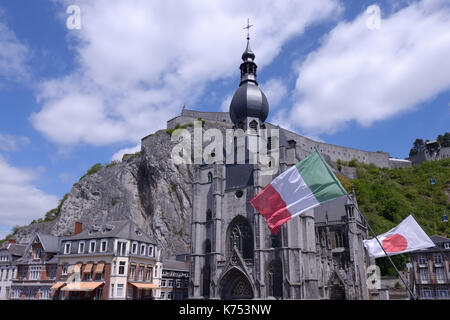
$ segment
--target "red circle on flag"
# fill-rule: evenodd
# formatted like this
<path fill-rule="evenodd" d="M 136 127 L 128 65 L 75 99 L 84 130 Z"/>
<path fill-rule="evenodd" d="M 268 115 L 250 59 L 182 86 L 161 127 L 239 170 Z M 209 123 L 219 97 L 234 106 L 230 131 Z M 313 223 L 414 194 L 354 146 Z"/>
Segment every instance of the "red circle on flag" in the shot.
<path fill-rule="evenodd" d="M 390 236 L 389 236 L 384 239 L 382 244 L 386 252 L 397 252 L 404 251 L 407 247 L 407 241 L 405 237 L 400 234 L 395 234 Z"/>

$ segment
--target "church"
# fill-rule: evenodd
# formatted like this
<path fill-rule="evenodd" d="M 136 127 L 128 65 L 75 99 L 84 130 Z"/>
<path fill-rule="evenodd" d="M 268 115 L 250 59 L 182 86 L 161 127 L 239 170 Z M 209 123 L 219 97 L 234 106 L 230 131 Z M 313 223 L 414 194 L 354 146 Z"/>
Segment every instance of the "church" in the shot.
<path fill-rule="evenodd" d="M 266 137 L 268 155 L 277 154 L 277 170 L 270 175 L 264 174 L 260 164 L 249 161 L 250 152 L 245 151 L 245 163 L 225 163 L 221 161 L 194 165 L 191 224 L 190 270 L 189 297 L 195 299 L 368 299 L 366 280 L 366 259 L 362 240 L 367 238 L 367 228 L 353 204 L 357 202 L 353 193 L 353 202 L 344 197 L 336 199 L 296 217 L 284 224 L 276 236 L 271 233 L 264 218 L 248 202 L 278 175 L 317 149 L 327 161 L 358 159 L 365 163 L 378 156 L 369 152 L 329 145 L 314 141 L 290 131 L 266 122 L 269 112 L 269 100 L 258 86 L 255 56 L 250 47 L 250 38 L 247 36 L 247 45 L 242 57 L 240 84 L 231 101 L 229 112 L 202 112 L 184 109 L 181 115 L 168 121 L 168 128 L 176 128 L 199 119 L 204 121 L 203 131 L 213 127 L 222 131 L 229 129 L 242 129 L 247 137 L 260 137 L 263 129 L 278 129 L 279 135 L 275 142 Z"/>

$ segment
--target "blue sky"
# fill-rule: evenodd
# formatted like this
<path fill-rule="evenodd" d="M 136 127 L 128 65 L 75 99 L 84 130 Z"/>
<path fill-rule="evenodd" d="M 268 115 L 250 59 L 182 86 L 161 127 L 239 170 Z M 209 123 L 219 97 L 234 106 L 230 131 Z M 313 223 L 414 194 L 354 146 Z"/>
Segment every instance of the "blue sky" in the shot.
<path fill-rule="evenodd" d="M 253 25 L 251 45 L 259 68 L 258 79 L 271 104 L 269 121 L 310 137 L 330 143 L 371 151 L 387 151 L 394 157 L 405 158 L 415 138 L 432 139 L 450 129 L 450 2 L 442 0 L 400 1 L 247 1 L 168 1 L 0 0 L 0 237 L 6 235 L 14 225 L 27 224 L 57 205 L 58 201 L 94 163 L 108 163 L 125 152 L 138 150 L 141 137 L 165 127 L 165 121 L 179 113 L 184 103 L 188 108 L 205 111 L 227 110 L 230 98 L 238 85 L 240 57 L 245 45 L 244 25 L 249 16 Z M 81 11 L 81 29 L 67 29 L 67 7 L 77 5 Z M 380 9 L 380 28 L 370 27 L 368 20 L 375 16 L 366 10 L 374 4 Z"/>

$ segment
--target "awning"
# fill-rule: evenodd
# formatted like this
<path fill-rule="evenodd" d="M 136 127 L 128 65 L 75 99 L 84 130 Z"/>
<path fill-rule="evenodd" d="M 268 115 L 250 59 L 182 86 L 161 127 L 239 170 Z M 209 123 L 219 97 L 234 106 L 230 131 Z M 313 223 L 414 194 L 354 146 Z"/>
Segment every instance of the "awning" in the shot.
<path fill-rule="evenodd" d="M 147 268 L 153 268 L 153 266 L 149 264 L 148 266 L 147 264 Z"/>
<path fill-rule="evenodd" d="M 132 262 L 129 264 L 132 266 L 136 266 L 136 263 Z"/>
<path fill-rule="evenodd" d="M 86 266 L 84 271 L 82 272 L 85 273 L 91 273 L 92 271 L 93 264 L 92 263 L 88 263 Z"/>
<path fill-rule="evenodd" d="M 145 264 L 141 263 L 138 265 L 141 267 L 145 267 Z"/>
<path fill-rule="evenodd" d="M 94 290 L 101 285 L 105 283 L 103 282 L 74 282 L 67 284 L 63 289 L 62 287 L 61 291 L 80 291 L 89 292 Z"/>
<path fill-rule="evenodd" d="M 132 285 L 139 289 L 159 289 L 161 288 L 152 283 L 146 283 L 132 282 L 128 282 Z"/>
<path fill-rule="evenodd" d="M 98 263 L 94 272 L 95 274 L 102 273 L 104 268 L 104 264 L 105 263 L 102 262 Z"/>
<path fill-rule="evenodd" d="M 54 290 L 55 290 L 55 291 L 59 289 L 60 288 L 65 285 L 65 282 L 59 281 L 61 282 L 57 282 L 49 289 Z"/>

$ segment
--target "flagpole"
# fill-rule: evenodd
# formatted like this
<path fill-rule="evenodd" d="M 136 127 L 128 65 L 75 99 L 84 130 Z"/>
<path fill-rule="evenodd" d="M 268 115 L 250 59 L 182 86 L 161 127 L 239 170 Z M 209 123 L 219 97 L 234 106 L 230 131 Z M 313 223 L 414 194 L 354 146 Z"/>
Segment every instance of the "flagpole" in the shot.
<path fill-rule="evenodd" d="M 371 227 L 363 213 L 360 211 L 358 207 L 350 196 L 347 193 L 347 197 L 352 203 L 359 213 L 362 218 L 363 218 L 369 229 L 372 234 L 380 246 L 392 265 L 399 276 L 401 280 L 415 301 L 417 298 L 411 290 L 402 276 L 394 263 L 390 257 L 385 250 L 383 246 L 377 237 L 375 233 Z"/>

